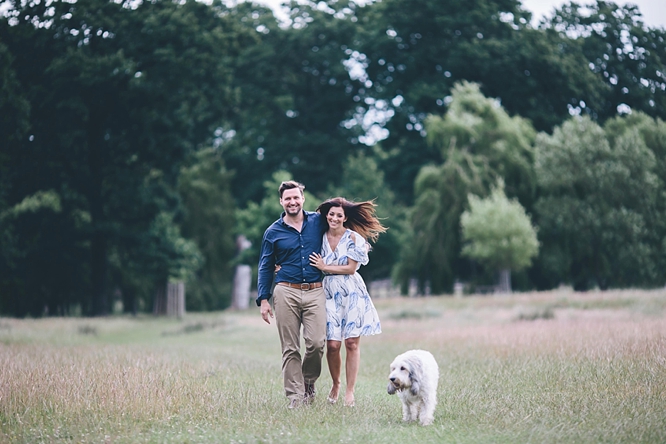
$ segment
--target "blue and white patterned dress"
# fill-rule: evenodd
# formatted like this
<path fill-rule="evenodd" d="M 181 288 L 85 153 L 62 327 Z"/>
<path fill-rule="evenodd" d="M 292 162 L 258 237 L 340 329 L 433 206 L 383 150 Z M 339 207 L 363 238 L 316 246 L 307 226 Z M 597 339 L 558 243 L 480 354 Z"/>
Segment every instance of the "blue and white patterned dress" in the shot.
<path fill-rule="evenodd" d="M 341 341 L 348 338 L 371 335 L 382 333 L 378 314 L 373 304 L 363 280 L 357 271 L 353 275 L 326 275 L 323 280 L 323 285 L 326 296 L 327 329 L 327 340 L 334 340 Z M 369 262 L 367 242 L 359 234 L 347 229 L 341 238 L 335 250 L 332 249 L 324 233 L 321 254 L 325 263 L 329 265 L 348 265 L 348 257 L 358 262 L 357 269 Z"/>

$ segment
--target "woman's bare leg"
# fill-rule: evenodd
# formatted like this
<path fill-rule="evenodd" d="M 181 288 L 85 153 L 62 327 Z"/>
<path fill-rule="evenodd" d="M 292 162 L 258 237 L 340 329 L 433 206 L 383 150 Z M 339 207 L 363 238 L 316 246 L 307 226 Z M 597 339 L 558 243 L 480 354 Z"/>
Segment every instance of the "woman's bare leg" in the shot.
<path fill-rule="evenodd" d="M 335 403 L 338 398 L 341 385 L 341 356 L 340 352 L 341 346 L 341 341 L 327 340 L 326 356 L 332 381 L 332 386 L 328 396 L 328 403 Z"/>
<path fill-rule="evenodd" d="M 353 338 L 349 338 L 345 339 L 346 357 L 346 361 L 345 365 L 346 369 L 346 381 L 345 404 L 347 406 L 354 406 L 355 401 L 354 396 L 355 385 L 360 364 L 360 337 Z"/>

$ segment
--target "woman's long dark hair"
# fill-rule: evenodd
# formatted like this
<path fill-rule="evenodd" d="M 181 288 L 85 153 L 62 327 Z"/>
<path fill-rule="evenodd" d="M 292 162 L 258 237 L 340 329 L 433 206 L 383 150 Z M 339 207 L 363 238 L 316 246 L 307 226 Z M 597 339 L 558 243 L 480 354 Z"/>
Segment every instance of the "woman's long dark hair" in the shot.
<path fill-rule="evenodd" d="M 376 242 L 380 233 L 386 232 L 387 228 L 382 225 L 375 213 L 375 206 L 374 201 L 354 202 L 341 197 L 336 197 L 327 200 L 319 205 L 316 211 L 320 213 L 325 219 L 331 207 L 342 208 L 347 219 L 344 226 L 358 233 L 366 239 Z"/>

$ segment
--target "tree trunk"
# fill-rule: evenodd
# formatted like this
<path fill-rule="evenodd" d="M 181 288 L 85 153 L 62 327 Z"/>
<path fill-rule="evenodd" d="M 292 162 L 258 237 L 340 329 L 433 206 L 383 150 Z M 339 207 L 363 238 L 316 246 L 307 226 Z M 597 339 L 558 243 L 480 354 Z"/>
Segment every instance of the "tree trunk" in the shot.
<path fill-rule="evenodd" d="M 498 293 L 507 294 L 512 293 L 511 282 L 511 273 L 510 269 L 501 269 L 500 272 L 500 278 L 498 288 Z"/>
<path fill-rule="evenodd" d="M 93 296 L 92 307 L 94 316 L 104 316 L 108 314 L 108 300 L 106 288 L 107 260 L 107 244 L 105 236 L 99 232 L 94 232 L 91 244 L 91 252 L 92 260 L 91 264 L 92 284 L 92 298 Z"/>
<path fill-rule="evenodd" d="M 104 226 L 103 181 L 103 174 L 102 119 L 98 112 L 91 111 L 88 124 L 87 133 L 89 179 L 88 195 L 87 195 L 90 212 L 92 230 L 91 241 L 91 270 L 92 292 L 92 315 L 97 316 L 107 315 L 109 311 L 106 279 L 108 263 L 107 256 L 107 237 Z"/>
<path fill-rule="evenodd" d="M 122 292 L 123 310 L 124 313 L 131 313 L 133 316 L 137 316 L 138 309 L 137 304 L 136 292 L 134 288 L 127 286 L 122 288 Z"/>

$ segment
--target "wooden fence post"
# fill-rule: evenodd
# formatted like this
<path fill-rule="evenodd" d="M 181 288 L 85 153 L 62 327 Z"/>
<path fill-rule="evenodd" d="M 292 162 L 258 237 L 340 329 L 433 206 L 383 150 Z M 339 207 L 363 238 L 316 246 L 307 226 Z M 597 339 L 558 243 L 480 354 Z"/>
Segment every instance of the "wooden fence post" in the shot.
<path fill-rule="evenodd" d="M 159 286 L 156 290 L 153 311 L 154 315 L 162 315 L 179 317 L 179 319 L 183 317 L 185 313 L 185 287 L 184 282 L 180 281 L 176 282 L 169 282 L 163 286 Z"/>
<path fill-rule="evenodd" d="M 232 303 L 232 309 L 245 310 L 249 308 L 250 295 L 251 281 L 252 277 L 251 266 L 241 264 L 236 266 L 233 284 Z"/>
<path fill-rule="evenodd" d="M 158 285 L 155 291 L 153 310 L 153 314 L 157 316 L 162 315 L 166 313 L 166 296 L 165 292 L 166 290 L 166 286 Z"/>
<path fill-rule="evenodd" d="M 232 309 L 245 310 L 249 308 L 252 275 L 251 266 L 244 264 L 240 264 L 235 267 L 232 294 Z M 252 243 L 243 235 L 239 235 L 236 240 L 237 251 L 237 255 L 241 256 L 244 251 L 251 247 Z"/>

